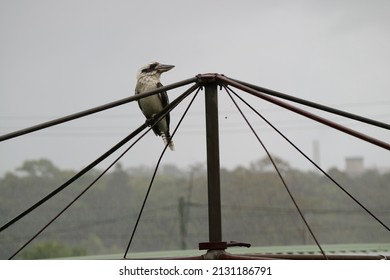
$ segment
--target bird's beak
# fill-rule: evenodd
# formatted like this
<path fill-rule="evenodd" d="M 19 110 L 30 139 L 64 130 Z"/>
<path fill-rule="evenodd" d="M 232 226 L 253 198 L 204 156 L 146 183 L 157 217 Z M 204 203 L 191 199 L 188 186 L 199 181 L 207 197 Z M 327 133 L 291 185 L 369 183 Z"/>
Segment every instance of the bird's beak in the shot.
<path fill-rule="evenodd" d="M 156 68 L 158 71 L 162 73 L 163 72 L 169 71 L 170 70 L 176 66 L 172 65 L 159 64 Z"/>

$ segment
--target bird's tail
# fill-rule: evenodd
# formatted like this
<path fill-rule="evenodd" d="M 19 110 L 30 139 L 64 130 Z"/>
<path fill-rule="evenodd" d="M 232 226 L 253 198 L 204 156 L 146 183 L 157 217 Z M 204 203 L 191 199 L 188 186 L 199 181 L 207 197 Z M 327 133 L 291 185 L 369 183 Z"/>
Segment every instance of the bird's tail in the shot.
<path fill-rule="evenodd" d="M 174 146 L 173 141 L 172 141 L 170 136 L 165 134 L 166 133 L 162 133 L 161 135 L 163 139 L 165 145 L 169 145 L 167 146 L 171 149 L 170 150 L 174 151 Z"/>

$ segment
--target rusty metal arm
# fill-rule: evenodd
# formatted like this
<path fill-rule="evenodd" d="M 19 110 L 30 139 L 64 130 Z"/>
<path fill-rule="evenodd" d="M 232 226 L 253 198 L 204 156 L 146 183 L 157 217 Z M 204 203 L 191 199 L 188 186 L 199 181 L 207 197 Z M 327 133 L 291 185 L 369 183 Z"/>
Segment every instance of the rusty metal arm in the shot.
<path fill-rule="evenodd" d="M 178 82 L 164 86 L 141 94 L 133 95 L 129 97 L 125 98 L 109 103 L 89 109 L 76 113 L 56 119 L 23 129 L 16 131 L 0 136 L 0 142 L 13 138 L 17 137 L 40 130 L 63 123 L 83 117 L 115 107 L 131 102 L 136 101 L 142 98 L 152 95 L 157 94 L 163 91 L 166 91 L 183 86 L 193 83 L 195 83 L 198 79 L 195 77 Z"/>
<path fill-rule="evenodd" d="M 335 114 L 362 122 L 372 125 L 390 130 L 390 124 L 384 123 L 379 121 L 364 117 L 354 114 L 340 110 L 327 106 L 310 101 L 293 96 L 289 95 L 276 91 L 266 88 L 258 86 L 245 82 L 234 79 L 231 79 L 234 81 L 248 87 L 263 93 L 273 96 L 291 101 L 297 103 L 314 108 L 334 114 Z"/>
<path fill-rule="evenodd" d="M 216 79 L 222 83 L 228 85 L 232 86 L 255 96 L 263 99 L 289 110 L 321 123 L 343 132 L 360 139 L 385 149 L 390 150 L 390 144 L 364 134 L 334 122 L 321 117 L 309 112 L 296 107 L 278 99 L 258 91 L 254 89 L 239 83 L 229 78 L 222 75 L 216 75 Z"/>

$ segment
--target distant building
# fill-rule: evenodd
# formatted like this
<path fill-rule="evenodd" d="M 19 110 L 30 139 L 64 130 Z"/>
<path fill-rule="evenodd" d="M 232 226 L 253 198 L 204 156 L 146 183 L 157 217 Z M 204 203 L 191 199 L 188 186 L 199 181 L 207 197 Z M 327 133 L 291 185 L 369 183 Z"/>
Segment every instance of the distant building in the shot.
<path fill-rule="evenodd" d="M 363 173 L 365 169 L 364 166 L 364 161 L 363 157 L 347 157 L 345 160 L 346 164 L 346 168 L 345 171 L 350 177 L 354 177 L 359 175 Z"/>

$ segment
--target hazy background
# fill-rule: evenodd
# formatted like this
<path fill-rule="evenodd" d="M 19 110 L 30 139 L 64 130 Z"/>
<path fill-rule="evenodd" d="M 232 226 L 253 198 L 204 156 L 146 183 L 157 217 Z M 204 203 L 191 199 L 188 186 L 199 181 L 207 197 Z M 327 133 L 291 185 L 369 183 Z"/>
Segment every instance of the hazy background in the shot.
<path fill-rule="evenodd" d="M 164 85 L 192 77 L 199 73 L 218 72 L 238 79 L 388 123 L 390 119 L 389 75 L 390 69 L 390 1 L 103 1 L 0 1 L 0 135 L 123 98 L 134 94 L 136 69 L 153 60 L 177 66 L 161 77 Z M 62 125 L 0 143 L 0 175 L 19 166 L 25 159 L 48 158 L 60 167 L 77 169 L 86 165 L 144 122 L 144 118 L 135 102 L 114 109 Z M 389 152 L 311 121 L 260 100 L 248 100 L 309 155 L 313 156 L 313 142 L 318 140 L 320 153 L 319 162 L 326 169 L 333 166 L 344 170 L 344 158 L 350 156 L 363 156 L 366 167 L 390 167 Z M 230 168 L 248 163 L 263 157 L 264 153 L 236 110 L 225 94 L 220 94 L 221 165 Z M 164 163 L 173 163 L 182 167 L 205 162 L 204 111 L 203 94 L 200 94 L 174 139 L 176 151 L 167 153 Z M 308 169 L 313 168 L 262 122 L 249 114 L 261 137 L 272 153 L 286 160 L 295 168 Z M 162 140 L 150 133 L 121 161 L 125 167 L 155 164 L 163 145 Z M 390 132 L 339 117 L 331 116 L 333 120 L 389 143 Z M 173 130 L 185 107 L 183 103 L 171 116 L 171 125 Z M 184 88 L 170 92 L 171 100 L 182 92 Z"/>

